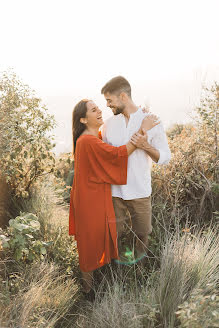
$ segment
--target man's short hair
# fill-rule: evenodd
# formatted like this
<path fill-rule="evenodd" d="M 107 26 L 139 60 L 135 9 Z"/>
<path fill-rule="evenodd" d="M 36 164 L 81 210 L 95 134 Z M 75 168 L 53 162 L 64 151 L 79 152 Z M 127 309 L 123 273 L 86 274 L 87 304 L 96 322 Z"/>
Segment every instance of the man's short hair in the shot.
<path fill-rule="evenodd" d="M 118 95 L 124 92 L 131 98 L 131 87 L 129 83 L 125 78 L 121 76 L 118 76 L 111 79 L 111 80 L 107 82 L 101 90 L 101 94 L 105 94 L 108 92 L 111 94 L 116 94 Z"/>

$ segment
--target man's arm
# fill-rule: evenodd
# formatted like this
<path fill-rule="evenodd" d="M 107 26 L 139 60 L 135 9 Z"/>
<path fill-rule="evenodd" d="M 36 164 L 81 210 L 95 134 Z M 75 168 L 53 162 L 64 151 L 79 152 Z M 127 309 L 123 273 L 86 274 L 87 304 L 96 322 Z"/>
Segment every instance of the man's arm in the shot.
<path fill-rule="evenodd" d="M 152 160 L 158 164 L 168 164 L 171 158 L 171 153 L 168 144 L 167 138 L 163 127 L 161 123 L 159 125 L 155 127 L 153 132 L 153 136 L 149 144 L 148 140 L 148 136 L 147 133 L 151 133 L 152 133 L 152 129 L 150 132 L 149 131 L 145 131 L 144 135 L 139 134 L 135 134 L 133 141 L 133 144 L 137 147 L 142 149 L 146 151 L 148 155 L 152 158 Z"/>
<path fill-rule="evenodd" d="M 136 146 L 136 147 L 146 151 L 148 155 L 152 158 L 153 161 L 157 163 L 159 160 L 160 156 L 160 152 L 155 148 L 148 143 L 148 138 L 147 133 L 143 128 L 142 130 L 142 134 L 138 133 L 134 134 L 131 139 L 132 144 Z"/>

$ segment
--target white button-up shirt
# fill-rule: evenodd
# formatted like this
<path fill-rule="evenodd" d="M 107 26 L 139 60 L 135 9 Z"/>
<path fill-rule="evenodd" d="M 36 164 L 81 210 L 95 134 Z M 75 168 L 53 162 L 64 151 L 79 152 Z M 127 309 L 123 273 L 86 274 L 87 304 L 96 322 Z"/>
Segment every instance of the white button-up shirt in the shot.
<path fill-rule="evenodd" d="M 147 197 L 151 195 L 151 171 L 152 161 L 150 156 L 143 149 L 136 149 L 128 158 L 127 185 L 112 185 L 112 196 L 128 200 Z M 115 115 L 106 120 L 102 128 L 102 137 L 104 142 L 117 147 L 128 143 L 133 134 L 138 131 L 144 118 L 149 113 L 144 113 L 140 107 L 136 112 L 131 114 L 127 125 L 123 114 Z M 159 160 L 157 164 L 167 164 L 171 157 L 166 135 L 162 124 L 161 123 L 147 131 L 148 141 L 153 147 L 159 151 L 160 155 Z"/>

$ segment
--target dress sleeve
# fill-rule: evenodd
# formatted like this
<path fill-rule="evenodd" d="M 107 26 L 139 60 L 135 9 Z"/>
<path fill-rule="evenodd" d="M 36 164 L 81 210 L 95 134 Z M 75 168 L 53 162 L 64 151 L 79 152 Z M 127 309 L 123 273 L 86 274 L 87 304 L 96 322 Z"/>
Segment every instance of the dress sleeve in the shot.
<path fill-rule="evenodd" d="M 89 173 L 88 180 L 97 183 L 106 183 L 118 185 L 122 185 L 127 183 L 127 173 L 128 155 L 126 145 L 121 146 L 117 147 L 112 146 L 105 143 L 101 140 L 95 137 L 90 136 L 89 141 L 87 144 L 87 150 L 89 165 Z"/>

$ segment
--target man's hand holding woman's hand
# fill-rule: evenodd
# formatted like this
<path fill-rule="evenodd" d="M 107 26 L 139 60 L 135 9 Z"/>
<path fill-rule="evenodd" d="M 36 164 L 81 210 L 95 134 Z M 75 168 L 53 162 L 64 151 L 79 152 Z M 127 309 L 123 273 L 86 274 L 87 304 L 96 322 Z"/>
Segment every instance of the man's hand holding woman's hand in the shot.
<path fill-rule="evenodd" d="M 147 148 L 148 142 L 148 138 L 147 133 L 143 128 L 140 134 L 139 132 L 138 132 L 134 134 L 131 138 L 130 142 L 136 147 L 142 149 L 143 149 Z"/>
<path fill-rule="evenodd" d="M 148 140 L 147 131 L 151 129 L 160 123 L 160 122 L 159 118 L 155 115 L 153 114 L 149 114 L 151 115 L 147 115 L 142 122 L 141 126 L 138 132 L 133 135 L 130 141 L 135 147 L 140 148 L 146 150 L 150 147 Z"/>

